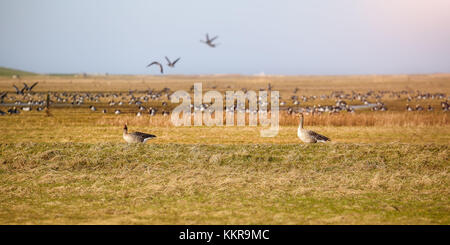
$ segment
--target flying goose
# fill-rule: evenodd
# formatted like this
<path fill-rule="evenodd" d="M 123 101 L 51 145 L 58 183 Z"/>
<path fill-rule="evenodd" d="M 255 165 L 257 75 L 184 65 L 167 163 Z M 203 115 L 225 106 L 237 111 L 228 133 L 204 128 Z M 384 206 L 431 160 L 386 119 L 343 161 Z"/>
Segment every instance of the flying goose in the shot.
<path fill-rule="evenodd" d="M 158 65 L 160 67 L 160 71 L 162 75 L 163 73 L 163 66 L 158 62 L 155 61 L 146 66 L 149 67 L 153 65 Z"/>
<path fill-rule="evenodd" d="M 216 47 L 217 44 L 213 44 L 212 42 L 217 38 L 219 37 L 217 36 L 213 37 L 215 38 L 210 39 L 208 34 L 206 34 L 206 41 L 202 40 L 199 40 L 202 42 L 213 48 Z"/>
<path fill-rule="evenodd" d="M 168 64 L 167 63 L 168 66 L 173 68 L 175 65 L 180 59 L 181 58 L 179 58 L 174 61 L 172 63 L 166 55 L 165 59 L 167 60 Z"/>
<path fill-rule="evenodd" d="M 21 95 L 25 94 L 24 93 L 25 87 L 20 90 L 19 90 L 17 86 L 13 85 L 13 86 L 16 90 L 16 94 Z"/>
<path fill-rule="evenodd" d="M 301 140 L 306 143 L 312 143 L 329 141 L 331 140 L 325 136 L 319 134 L 313 131 L 305 129 L 303 127 L 304 118 L 303 113 L 300 113 L 300 125 L 299 125 L 297 134 L 300 140 Z"/>
<path fill-rule="evenodd" d="M 126 124 L 125 123 L 123 130 L 123 136 L 124 140 L 128 143 L 144 143 L 148 140 L 152 138 L 156 138 L 156 136 L 151 134 L 148 134 L 140 132 L 136 132 L 128 133 L 128 129 Z"/>

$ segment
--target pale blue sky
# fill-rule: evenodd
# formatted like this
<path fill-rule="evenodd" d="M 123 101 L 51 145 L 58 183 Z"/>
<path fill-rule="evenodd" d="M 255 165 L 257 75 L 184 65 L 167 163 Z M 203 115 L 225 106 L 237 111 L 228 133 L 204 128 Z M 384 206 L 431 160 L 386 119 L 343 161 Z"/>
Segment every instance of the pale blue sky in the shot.
<path fill-rule="evenodd" d="M 204 74 L 229 73 L 254 74 L 263 72 L 267 74 L 373 74 L 450 72 L 450 0 L 325 0 L 269 1 L 259 0 L 249 1 L 239 0 L 217 1 L 208 0 L 170 1 L 55 0 L 0 0 L 0 66 L 9 67 L 43 73 L 76 73 L 80 72 L 120 74 L 158 74 L 157 68 L 147 69 L 146 65 L 155 59 L 165 63 L 164 56 L 181 59 L 174 69 L 165 66 L 166 74 Z M 199 42 L 207 32 L 218 37 L 218 48 L 211 48 Z"/>

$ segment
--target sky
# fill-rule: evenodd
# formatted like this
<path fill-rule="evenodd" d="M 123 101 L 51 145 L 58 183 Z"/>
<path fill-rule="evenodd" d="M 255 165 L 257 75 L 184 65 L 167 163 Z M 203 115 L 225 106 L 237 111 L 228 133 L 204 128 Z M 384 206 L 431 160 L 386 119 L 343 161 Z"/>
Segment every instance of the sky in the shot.
<path fill-rule="evenodd" d="M 160 61 L 165 65 L 165 55 L 173 60 L 181 57 L 175 68 L 165 67 L 165 74 L 231 74 L 318 75 L 450 73 L 450 0 L 292 0 L 229 0 L 225 1 L 203 0 L 178 1 L 172 0 L 63 0 L 0 0 L 0 66 L 25 70 L 40 73 L 66 73 L 159 74 L 158 67 L 145 68 L 151 61 Z M 207 32 L 211 36 L 219 35 L 216 48 L 211 48 L 200 42 Z"/>

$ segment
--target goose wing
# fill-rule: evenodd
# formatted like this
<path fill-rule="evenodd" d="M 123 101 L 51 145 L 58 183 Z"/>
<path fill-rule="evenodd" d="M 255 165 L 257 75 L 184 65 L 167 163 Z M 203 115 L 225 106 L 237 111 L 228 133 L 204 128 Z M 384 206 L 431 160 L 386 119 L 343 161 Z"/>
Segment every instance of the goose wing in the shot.
<path fill-rule="evenodd" d="M 179 61 L 181 57 L 179 57 L 179 58 L 175 60 L 172 64 L 175 65 L 175 63 L 177 63 Z"/>
<path fill-rule="evenodd" d="M 313 131 L 309 130 L 308 132 L 310 135 L 310 136 L 314 138 L 318 141 L 329 141 L 331 140 L 327 137 L 317 133 Z"/>
<path fill-rule="evenodd" d="M 163 67 L 160 63 L 155 61 L 156 62 L 153 62 L 146 66 L 149 67 L 153 65 L 158 65 L 160 68 L 161 73 L 163 73 Z"/>
<path fill-rule="evenodd" d="M 216 38 L 217 40 L 218 36 L 213 37 L 211 40 L 210 38 L 210 42 L 213 42 Z"/>
<path fill-rule="evenodd" d="M 135 135 L 134 136 L 139 138 L 142 141 L 148 138 L 156 138 L 156 136 L 155 135 L 139 132 L 135 132 L 131 133 L 131 135 Z"/>
<path fill-rule="evenodd" d="M 39 82 L 35 82 L 34 84 L 29 87 L 30 92 L 38 83 Z"/>
<path fill-rule="evenodd" d="M 16 92 L 18 95 L 20 91 L 17 86 L 13 85 L 13 86 L 16 90 Z"/>
<path fill-rule="evenodd" d="M 169 60 L 167 56 L 165 56 L 166 61 L 167 59 L 168 64 L 172 64 L 170 60 Z"/>

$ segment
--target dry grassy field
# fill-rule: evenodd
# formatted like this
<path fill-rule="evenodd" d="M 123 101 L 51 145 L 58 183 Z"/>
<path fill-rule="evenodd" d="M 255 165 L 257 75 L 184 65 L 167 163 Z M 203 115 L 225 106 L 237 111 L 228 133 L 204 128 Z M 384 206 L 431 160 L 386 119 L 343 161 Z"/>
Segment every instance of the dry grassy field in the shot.
<path fill-rule="evenodd" d="M 282 111 L 280 115 L 280 130 L 277 136 L 269 138 L 260 137 L 261 127 L 208 127 L 204 126 L 176 127 L 171 124 L 169 116 L 144 114 L 141 118 L 136 116 L 137 106 L 126 103 L 120 109 L 124 112 L 116 116 L 108 103 L 111 98 L 99 97 L 97 101 L 86 99 L 83 104 L 75 106 L 50 107 L 50 117 L 44 111 L 22 111 L 18 114 L 0 116 L 0 224 L 450 224 L 450 157 L 449 150 L 450 134 L 449 113 L 441 110 L 440 103 L 447 100 L 450 93 L 450 75 L 446 74 L 429 75 L 359 76 L 247 76 L 230 75 L 188 76 L 136 76 L 24 75 L 19 79 L 0 75 L 0 92 L 9 91 L 5 103 L 24 102 L 30 99 L 43 99 L 49 91 L 56 105 L 59 94 L 68 93 L 110 94 L 121 93 L 122 98 L 130 100 L 130 90 L 138 97 L 150 90 L 160 91 L 168 87 L 172 92 L 181 89 L 188 91 L 195 82 L 202 82 L 204 91 L 266 90 L 269 83 L 281 96 L 287 107 L 297 108 L 290 96 L 305 96 L 311 99 L 301 102 L 300 106 L 335 105 L 336 97 L 319 97 L 337 92 L 344 94 L 375 92 L 366 98 L 370 104 L 380 100 L 387 106 L 387 111 L 358 110 L 353 113 L 348 112 L 308 114 L 304 126 L 329 137 L 333 140 L 325 144 L 303 144 L 297 137 L 298 115 Z M 125 143 L 122 138 L 123 123 L 128 123 L 130 130 L 156 134 L 157 138 L 144 144 L 134 145 Z M 31 83 L 40 82 L 29 95 L 17 95 L 12 85 L 22 86 L 22 82 Z M 163 111 L 162 102 L 168 102 L 166 97 L 142 103 Z M 405 111 L 406 104 L 433 107 L 433 111 Z M 444 98 L 416 99 L 417 94 L 445 94 Z M 349 105 L 359 105 L 362 101 L 344 99 Z M 99 109 L 94 112 L 89 109 L 89 105 L 96 105 Z M 12 106 L 0 106 L 0 110 L 5 111 Z M 104 108 L 109 110 L 105 115 L 99 111 Z"/>

